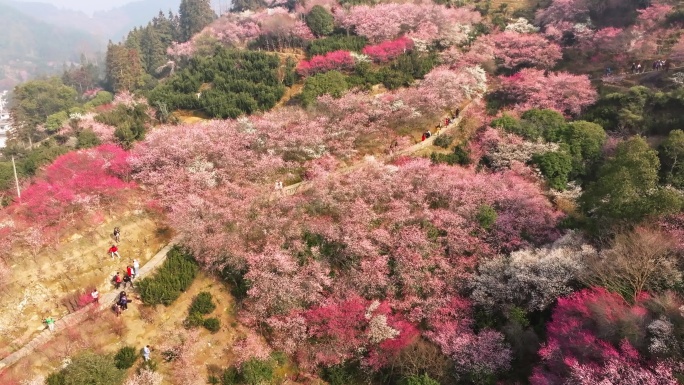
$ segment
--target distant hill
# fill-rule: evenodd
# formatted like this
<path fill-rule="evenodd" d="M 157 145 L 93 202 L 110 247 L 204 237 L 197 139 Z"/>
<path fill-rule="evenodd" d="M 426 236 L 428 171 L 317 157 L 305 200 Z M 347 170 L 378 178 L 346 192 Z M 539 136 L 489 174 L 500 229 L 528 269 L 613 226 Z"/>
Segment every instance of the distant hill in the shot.
<path fill-rule="evenodd" d="M 170 9 L 176 14 L 181 0 L 145 0 L 137 1 L 106 11 L 97 11 L 92 16 L 80 11 L 57 7 L 48 3 L 5 0 L 1 0 L 6 2 L 16 9 L 41 21 L 62 27 L 78 29 L 96 37 L 100 41 L 105 43 L 109 40 L 118 41 L 125 37 L 128 32 L 136 26 L 145 25 L 162 10 L 166 14 Z"/>
<path fill-rule="evenodd" d="M 61 71 L 64 63 L 71 62 L 78 62 L 81 53 L 93 53 L 104 46 L 90 35 L 81 31 L 52 25 L 45 23 L 23 13 L 5 3 L 0 3 L 0 24 L 3 28 L 0 34 L 0 89 L 10 88 L 18 82 L 26 80 L 30 77 L 45 73 Z"/>

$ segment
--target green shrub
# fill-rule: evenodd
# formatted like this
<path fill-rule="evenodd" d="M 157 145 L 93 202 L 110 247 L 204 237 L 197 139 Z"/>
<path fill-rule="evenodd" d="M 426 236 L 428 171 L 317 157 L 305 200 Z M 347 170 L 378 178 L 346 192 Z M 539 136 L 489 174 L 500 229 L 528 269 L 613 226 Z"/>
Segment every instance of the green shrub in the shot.
<path fill-rule="evenodd" d="M 496 119 L 491 122 L 491 126 L 496 128 L 500 128 L 509 133 L 513 133 L 529 140 L 535 140 L 541 136 L 541 131 L 539 131 L 537 126 L 529 125 L 525 124 L 521 121 L 516 118 L 509 115 L 504 115 L 501 117 Z"/>
<path fill-rule="evenodd" d="M 194 312 L 196 313 L 190 313 L 183 322 L 184 327 L 188 329 L 190 329 L 198 327 L 203 325 L 204 323 L 204 317 L 199 313 Z"/>
<path fill-rule="evenodd" d="M 68 113 L 65 111 L 60 111 L 47 117 L 45 125 L 46 130 L 50 133 L 53 133 L 59 130 L 65 121 L 69 119 Z"/>
<path fill-rule="evenodd" d="M 322 373 L 322 378 L 331 385 L 343 385 L 356 384 L 364 382 L 362 379 L 364 375 L 361 369 L 356 364 L 348 363 L 337 365 L 324 367 Z"/>
<path fill-rule="evenodd" d="M 101 355 L 88 352 L 76 357 L 68 366 L 57 373 L 51 374 L 47 380 L 48 385 L 121 385 L 125 376 L 125 371 L 116 367 L 116 363 L 114 359 L 111 355 Z"/>
<path fill-rule="evenodd" d="M 463 165 L 467 165 L 471 163 L 470 155 L 468 151 L 459 145 L 454 148 L 453 152 L 448 154 L 432 153 L 431 155 L 431 159 L 433 163 L 446 163 L 450 165 L 454 165 L 456 164 Z"/>
<path fill-rule="evenodd" d="M 236 368 L 232 367 L 225 370 L 224 371 L 221 378 L 221 385 L 234 385 L 239 383 L 240 381 L 240 374 Z"/>
<path fill-rule="evenodd" d="M 338 98 L 349 88 L 344 75 L 338 71 L 327 71 L 329 72 L 314 75 L 306 78 L 301 96 L 301 100 L 305 106 L 312 104 L 318 96 L 329 94 L 334 97 Z"/>
<path fill-rule="evenodd" d="M 95 120 L 101 123 L 116 127 L 114 134 L 118 141 L 125 147 L 130 147 L 134 141 L 143 140 L 147 127 L 150 122 L 150 118 L 147 114 L 147 106 L 144 104 L 138 104 L 132 107 L 124 105 L 119 105 L 114 109 L 110 111 L 104 112 L 96 116 Z"/>
<path fill-rule="evenodd" d="M 495 209 L 489 205 L 483 204 L 478 209 L 478 213 L 476 214 L 476 218 L 481 227 L 488 230 L 494 225 L 496 221 L 498 216 Z"/>
<path fill-rule="evenodd" d="M 84 129 L 79 132 L 77 136 L 77 148 L 82 149 L 94 147 L 101 143 L 99 139 L 92 129 Z"/>
<path fill-rule="evenodd" d="M 230 50 L 222 48 L 212 48 L 210 56 L 194 56 L 184 68 L 154 88 L 148 95 L 151 106 L 162 102 L 170 110 L 185 109 L 202 111 L 211 117 L 222 118 L 234 118 L 244 114 L 267 110 L 273 107 L 284 94 L 285 88 L 279 77 L 280 61 L 276 55 L 248 50 Z M 198 98 L 197 94 L 203 84 L 211 84 L 211 88 L 201 92 Z"/>
<path fill-rule="evenodd" d="M 133 365 L 137 359 L 137 354 L 136 349 L 130 346 L 125 346 L 120 349 L 114 357 L 115 362 L 115 366 L 119 369 L 127 369 L 133 366 Z"/>
<path fill-rule="evenodd" d="M 306 15 L 305 20 L 307 25 L 310 29 L 313 34 L 317 36 L 323 36 L 328 35 L 333 32 L 334 28 L 334 20 L 333 15 L 320 5 L 316 5 L 312 7 L 310 12 Z"/>
<path fill-rule="evenodd" d="M 545 139 L 549 141 L 559 141 L 561 136 L 565 129 L 566 125 L 566 121 L 563 115 L 554 110 L 546 109 L 532 109 L 524 112 L 521 116 L 524 127 L 525 125 L 530 132 L 536 132 L 544 136 Z"/>
<path fill-rule="evenodd" d="M 179 297 L 181 293 L 187 289 L 193 281 L 199 269 L 197 264 L 188 253 L 176 246 L 167 253 L 167 258 L 159 270 L 151 277 L 144 278 L 138 282 L 137 289 L 140 294 L 142 301 L 147 305 L 163 304 L 168 306 Z"/>
<path fill-rule="evenodd" d="M 248 385 L 259 385 L 271 382 L 274 377 L 274 363 L 270 360 L 263 361 L 255 359 L 251 359 L 243 364 L 241 376 L 244 383 Z"/>
<path fill-rule="evenodd" d="M 208 292 L 201 292 L 196 296 L 194 297 L 189 309 L 189 313 L 197 313 L 205 315 L 209 314 L 215 310 L 216 306 L 212 300 L 212 295 Z"/>
<path fill-rule="evenodd" d="M 211 332 L 214 333 L 218 332 L 220 329 L 220 321 L 218 318 L 212 317 L 204 320 L 203 324 L 204 328 L 205 328 Z"/>
<path fill-rule="evenodd" d="M 439 382 L 431 378 L 426 374 L 419 376 L 410 376 L 405 378 L 401 380 L 401 385 L 440 385 Z"/>
<path fill-rule="evenodd" d="M 391 66 L 391 68 L 410 76 L 414 79 L 421 79 L 429 72 L 433 69 L 437 62 L 437 57 L 433 54 L 425 54 L 415 50 L 408 53 L 402 54 L 395 60 Z"/>
<path fill-rule="evenodd" d="M 105 91 L 99 91 L 93 99 L 84 104 L 84 109 L 91 109 L 98 106 L 110 103 L 113 101 L 113 94 L 109 92 Z"/>
<path fill-rule="evenodd" d="M 309 56 L 320 55 L 339 50 L 343 50 L 359 52 L 366 46 L 368 42 L 366 38 L 361 36 L 345 36 L 342 35 L 338 36 L 333 36 L 322 39 L 318 39 L 311 41 L 307 49 Z"/>
<path fill-rule="evenodd" d="M 58 371 L 60 372 L 55 372 L 48 375 L 46 379 L 46 385 L 65 385 L 65 377 L 63 371 Z"/>
<path fill-rule="evenodd" d="M 567 153 L 558 151 L 560 152 L 548 152 L 541 154 L 535 154 L 532 158 L 532 163 L 538 166 L 542 174 L 547 179 L 549 186 L 557 190 L 565 190 L 568 182 L 568 177 L 572 169 L 572 158 Z"/>
<path fill-rule="evenodd" d="M 247 296 L 247 292 L 251 287 L 251 283 L 246 279 L 244 277 L 247 272 L 247 269 L 234 269 L 227 266 L 221 272 L 221 278 L 230 284 L 230 291 L 233 296 L 238 302 L 244 300 Z"/>
<path fill-rule="evenodd" d="M 158 370 L 158 366 L 157 362 L 153 359 L 149 359 L 151 360 L 143 360 L 140 365 L 138 369 L 138 373 L 144 370 L 155 372 Z"/>
<path fill-rule="evenodd" d="M 444 148 L 448 148 L 450 146 L 454 139 L 454 137 L 449 135 L 441 135 L 437 136 L 433 143 L 436 146 Z"/>

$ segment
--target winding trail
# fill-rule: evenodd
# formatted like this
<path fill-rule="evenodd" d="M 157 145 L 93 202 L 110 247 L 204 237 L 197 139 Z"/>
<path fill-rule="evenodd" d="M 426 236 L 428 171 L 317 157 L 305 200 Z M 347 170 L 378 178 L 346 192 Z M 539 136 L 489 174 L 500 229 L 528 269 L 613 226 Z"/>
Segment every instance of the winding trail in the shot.
<path fill-rule="evenodd" d="M 55 333 L 46 329 L 42 331 L 29 342 L 0 361 L 0 372 L 22 359 L 53 338 L 55 334 L 69 326 L 77 325 L 88 317 L 90 309 L 94 309 L 92 304 L 67 315 L 55 322 Z M 443 127 L 429 138 L 402 150 L 379 157 L 380 161 L 385 162 L 393 159 L 398 156 L 410 155 L 431 146 L 436 138 L 450 131 L 459 125 L 463 118 L 463 114 L 473 104 L 471 102 L 459 111 L 459 115 L 447 126 Z M 176 236 L 150 259 L 145 265 L 141 266 L 137 279 L 148 276 L 152 273 L 165 261 L 167 252 L 181 240 L 181 236 Z M 282 194 L 289 196 L 308 189 L 313 185 L 313 181 L 305 181 L 283 187 L 282 193 L 271 193 L 272 198 Z M 109 291 L 100 294 L 100 304 L 96 311 L 109 311 L 111 306 L 115 301 L 119 291 L 113 288 Z M 367 161 L 361 160 L 351 165 L 335 171 L 329 175 L 346 174 L 364 165 Z"/>
<path fill-rule="evenodd" d="M 400 156 L 411 155 L 432 145 L 438 136 L 442 135 L 450 131 L 459 125 L 463 118 L 463 113 L 468 110 L 474 101 L 471 101 L 461 109 L 458 116 L 447 126 L 440 128 L 440 130 L 430 136 L 430 138 L 396 152 L 379 157 L 378 161 L 386 162 Z M 293 195 L 300 191 L 304 191 L 311 187 L 313 183 L 312 181 L 304 181 L 283 187 L 282 194 L 285 195 Z M 345 174 L 357 169 L 364 165 L 366 162 L 362 160 L 351 165 L 335 171 L 330 174 L 330 176 L 337 174 Z M 271 196 L 276 196 L 280 194 L 275 193 Z"/>

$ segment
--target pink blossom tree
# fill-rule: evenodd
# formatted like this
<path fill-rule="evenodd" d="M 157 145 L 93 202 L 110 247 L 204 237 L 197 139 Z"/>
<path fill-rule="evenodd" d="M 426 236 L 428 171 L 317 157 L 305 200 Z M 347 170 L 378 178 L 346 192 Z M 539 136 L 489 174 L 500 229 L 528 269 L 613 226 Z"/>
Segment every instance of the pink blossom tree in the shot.
<path fill-rule="evenodd" d="M 652 299 L 646 294 L 639 297 L 633 305 L 628 304 L 618 295 L 599 288 L 582 290 L 559 300 L 547 329 L 548 338 L 546 343 L 539 352 L 543 362 L 535 370 L 530 380 L 533 385 L 550 384 L 561 384 L 574 379 L 580 383 L 597 383 L 591 380 L 614 380 L 618 383 L 676 384 L 671 371 L 665 362 L 651 363 L 640 354 L 633 346 L 644 346 L 645 331 L 649 315 L 649 309 L 660 309 L 665 312 L 670 308 L 679 306 L 679 300 L 671 298 Z M 669 303 L 663 307 L 653 307 L 653 303 Z"/>
<path fill-rule="evenodd" d="M 321 55 L 317 55 L 308 60 L 304 60 L 300 61 L 297 67 L 297 71 L 300 75 L 307 76 L 322 72 L 333 70 L 347 70 L 353 68 L 355 63 L 354 60 L 349 51 L 338 50 Z"/>
<path fill-rule="evenodd" d="M 523 67 L 552 68 L 562 57 L 562 52 L 560 46 L 549 41 L 540 34 L 521 33 L 510 31 L 485 36 L 481 39 L 490 39 L 494 49 L 494 56 L 501 62 L 502 66 L 511 69 Z"/>
<path fill-rule="evenodd" d="M 388 41 L 375 45 L 365 47 L 362 51 L 362 53 L 369 56 L 373 60 L 377 62 L 386 62 L 393 59 L 406 52 L 412 50 L 414 45 L 413 40 L 405 37 L 400 38 L 392 41 Z"/>
<path fill-rule="evenodd" d="M 586 75 L 575 75 L 565 72 L 550 73 L 546 74 L 542 71 L 533 69 L 524 69 L 511 77 L 500 77 L 501 83 L 501 91 L 508 98 L 514 102 L 516 110 L 523 111 L 534 108 L 549 109 L 554 109 L 567 115 L 578 115 L 586 107 L 594 103 L 597 98 L 597 94 Z"/>

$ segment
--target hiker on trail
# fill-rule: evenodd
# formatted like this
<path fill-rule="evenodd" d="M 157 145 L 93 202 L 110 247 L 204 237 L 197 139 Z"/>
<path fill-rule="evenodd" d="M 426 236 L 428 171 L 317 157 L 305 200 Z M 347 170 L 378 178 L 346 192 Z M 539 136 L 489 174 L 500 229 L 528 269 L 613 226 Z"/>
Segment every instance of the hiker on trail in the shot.
<path fill-rule="evenodd" d="M 132 281 L 135 277 L 135 271 L 133 267 L 133 266 L 128 265 L 126 271 L 127 275 L 130 276 L 130 277 Z"/>
<path fill-rule="evenodd" d="M 113 244 L 109 249 L 108 251 L 110 254 L 112 259 L 113 259 L 115 255 L 119 258 L 121 258 L 119 253 L 118 252 L 118 248 L 117 246 Z"/>
<path fill-rule="evenodd" d="M 643 72 L 643 68 L 640 62 L 639 64 L 638 62 L 637 67 L 637 73 L 641 73 Z"/>
<path fill-rule="evenodd" d="M 426 139 L 431 137 L 431 135 L 432 135 L 430 131 L 428 131 L 430 130 L 426 131 L 425 136 L 426 134 Z"/>
<path fill-rule="evenodd" d="M 112 305 L 112 310 L 118 318 L 122 311 L 120 306 L 118 302 Z"/>
<path fill-rule="evenodd" d="M 132 301 L 128 299 L 125 291 L 122 291 L 119 296 L 118 304 L 123 312 L 123 310 L 127 310 L 127 304 L 131 302 Z"/>
<path fill-rule="evenodd" d="M 150 359 L 151 350 L 149 346 L 150 345 L 145 345 L 145 346 L 143 349 L 143 355 L 144 361 L 149 361 Z"/>
<path fill-rule="evenodd" d="M 139 263 L 137 259 L 134 259 L 133 261 L 133 265 L 135 276 L 138 276 L 139 272 Z"/>
<path fill-rule="evenodd" d="M 54 332 L 55 326 L 55 321 L 52 317 L 48 316 L 44 321 L 47 325 L 48 329 L 52 332 Z"/>
<path fill-rule="evenodd" d="M 128 284 L 129 285 L 130 285 L 132 289 L 133 285 L 132 282 L 132 278 L 128 273 L 124 273 L 123 282 L 123 288 L 126 288 Z"/>
<path fill-rule="evenodd" d="M 93 300 L 93 304 L 94 303 L 98 304 L 99 302 L 99 293 L 97 289 L 95 287 L 91 293 L 91 296 Z"/>
<path fill-rule="evenodd" d="M 121 242 L 120 241 L 120 231 L 118 227 L 115 227 L 113 233 L 114 238 L 117 243 Z"/>
<path fill-rule="evenodd" d="M 426 134 L 424 133 L 423 133 L 421 139 L 421 143 L 423 140 L 424 142 L 426 138 Z"/>
<path fill-rule="evenodd" d="M 633 62 L 631 66 L 631 72 L 634 73 L 636 72 L 636 63 Z"/>
<path fill-rule="evenodd" d="M 112 281 L 115 286 L 116 289 L 119 289 L 121 285 L 122 281 L 122 279 L 119 272 L 118 271 L 114 277 L 113 277 Z"/>

